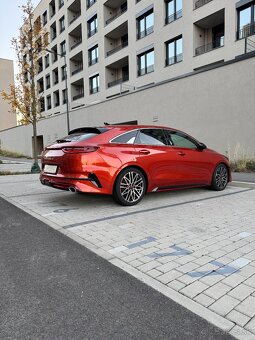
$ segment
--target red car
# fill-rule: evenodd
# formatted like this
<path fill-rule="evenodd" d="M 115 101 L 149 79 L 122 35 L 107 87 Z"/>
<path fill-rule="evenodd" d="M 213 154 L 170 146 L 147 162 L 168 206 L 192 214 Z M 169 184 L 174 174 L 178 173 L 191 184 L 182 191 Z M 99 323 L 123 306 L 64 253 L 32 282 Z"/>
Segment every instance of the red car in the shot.
<path fill-rule="evenodd" d="M 42 154 L 42 171 L 40 177 L 41 183 L 59 189 L 80 192 L 104 194 L 111 194 L 119 204 L 128 206 L 137 204 L 143 197 L 146 192 L 152 192 L 186 188 L 208 186 L 215 190 L 224 190 L 231 178 L 231 173 L 227 157 L 207 148 L 204 144 L 183 132 L 167 127 L 145 126 L 109 126 L 94 128 L 88 127 L 76 129 L 70 132 L 68 136 L 59 140 L 54 144 L 47 147 Z"/>

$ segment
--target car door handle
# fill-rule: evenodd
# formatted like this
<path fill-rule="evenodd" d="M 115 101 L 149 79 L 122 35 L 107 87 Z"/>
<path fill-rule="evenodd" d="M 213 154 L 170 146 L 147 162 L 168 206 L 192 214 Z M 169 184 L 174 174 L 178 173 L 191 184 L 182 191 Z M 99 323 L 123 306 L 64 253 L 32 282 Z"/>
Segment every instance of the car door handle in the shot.
<path fill-rule="evenodd" d="M 185 153 L 183 152 L 178 152 L 178 155 L 183 156 L 185 156 Z"/>
<path fill-rule="evenodd" d="M 145 150 L 140 150 L 139 153 L 143 155 L 147 155 L 150 154 L 150 151 L 148 150 L 143 149 Z"/>

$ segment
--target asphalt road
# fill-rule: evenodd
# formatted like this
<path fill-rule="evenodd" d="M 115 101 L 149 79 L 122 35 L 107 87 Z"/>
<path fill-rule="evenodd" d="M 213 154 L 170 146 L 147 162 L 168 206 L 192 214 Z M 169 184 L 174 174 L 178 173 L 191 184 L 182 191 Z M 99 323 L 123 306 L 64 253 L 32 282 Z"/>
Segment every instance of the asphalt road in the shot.
<path fill-rule="evenodd" d="M 204 339 L 232 339 L 232 337 L 224 333 L 204 320 L 122 271 L 75 242 L 0 198 L 0 339 L 50 339 L 83 339 L 111 340 L 116 339 L 179 339 L 195 340 Z"/>

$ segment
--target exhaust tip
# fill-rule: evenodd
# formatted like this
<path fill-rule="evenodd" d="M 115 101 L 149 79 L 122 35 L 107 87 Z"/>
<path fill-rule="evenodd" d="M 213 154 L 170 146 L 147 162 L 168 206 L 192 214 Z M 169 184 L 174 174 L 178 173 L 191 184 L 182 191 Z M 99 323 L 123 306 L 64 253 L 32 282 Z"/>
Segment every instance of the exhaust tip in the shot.
<path fill-rule="evenodd" d="M 75 192 L 77 191 L 76 188 L 72 187 L 69 187 L 68 189 L 69 191 L 74 193 Z"/>

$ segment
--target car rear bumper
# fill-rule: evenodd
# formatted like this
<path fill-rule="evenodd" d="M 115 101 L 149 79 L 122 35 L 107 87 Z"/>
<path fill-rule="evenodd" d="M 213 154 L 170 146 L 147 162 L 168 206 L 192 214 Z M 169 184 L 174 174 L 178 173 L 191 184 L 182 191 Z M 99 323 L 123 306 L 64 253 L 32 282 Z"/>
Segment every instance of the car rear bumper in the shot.
<path fill-rule="evenodd" d="M 74 178 L 62 177 L 41 173 L 40 178 L 41 184 L 58 189 L 63 190 L 65 190 L 75 192 L 75 191 L 80 192 L 94 193 L 103 194 L 111 194 L 108 192 L 108 188 L 103 188 L 102 185 L 99 180 L 96 176 L 92 174 L 85 178 Z"/>

